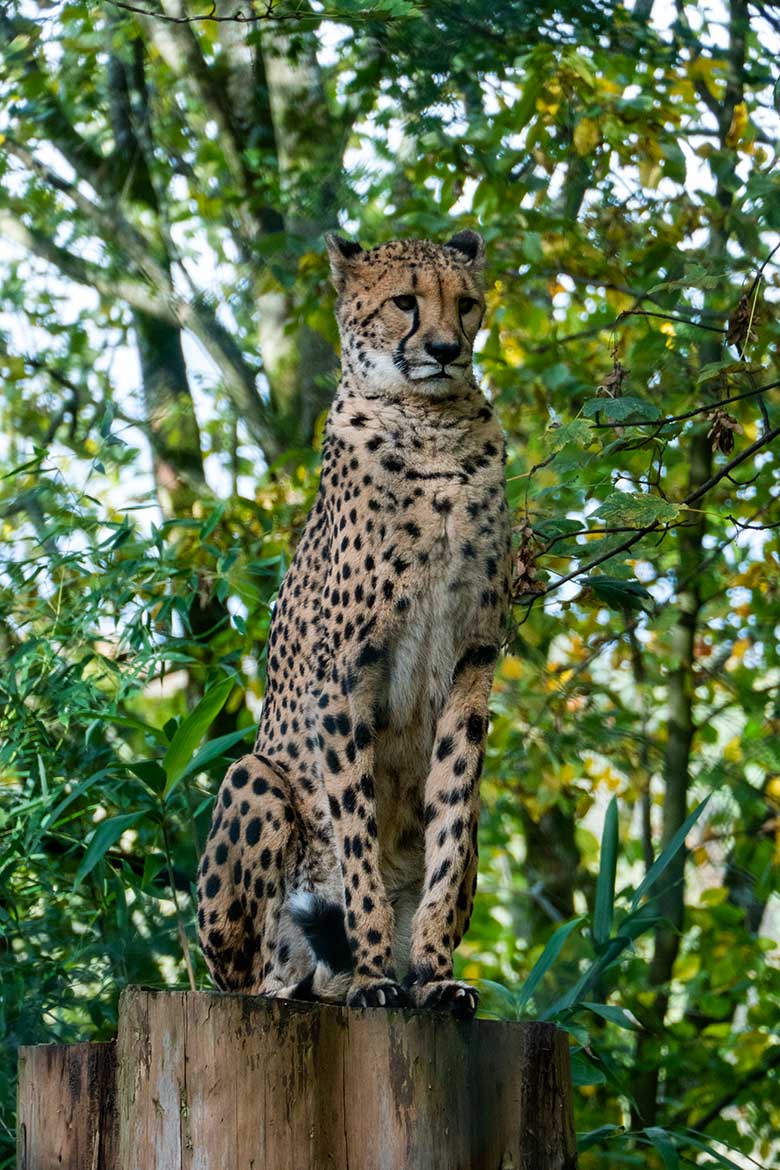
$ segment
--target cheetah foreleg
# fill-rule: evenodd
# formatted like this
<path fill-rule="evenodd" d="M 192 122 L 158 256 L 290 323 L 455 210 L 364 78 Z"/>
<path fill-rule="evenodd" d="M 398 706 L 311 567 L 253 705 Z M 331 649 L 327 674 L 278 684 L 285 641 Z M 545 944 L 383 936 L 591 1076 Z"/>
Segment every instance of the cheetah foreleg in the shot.
<path fill-rule="evenodd" d="M 394 915 L 379 870 L 379 852 L 374 781 L 375 759 L 374 701 L 388 654 L 383 649 L 366 644 L 354 659 L 334 668 L 318 699 L 322 770 L 343 873 L 347 936 L 354 959 L 353 981 L 346 1002 L 349 1007 L 397 1007 L 410 1003 L 409 997 L 397 981 L 392 958 Z"/>
<path fill-rule="evenodd" d="M 452 954 L 468 928 L 476 885 L 479 790 L 488 720 L 487 705 L 495 658 L 494 647 L 476 647 L 465 654 L 456 668 L 450 694 L 439 719 L 425 792 L 425 878 L 423 895 L 413 920 L 409 974 L 405 981 L 416 1004 L 465 1016 L 474 1015 L 478 998 L 475 990 L 452 979 Z"/>

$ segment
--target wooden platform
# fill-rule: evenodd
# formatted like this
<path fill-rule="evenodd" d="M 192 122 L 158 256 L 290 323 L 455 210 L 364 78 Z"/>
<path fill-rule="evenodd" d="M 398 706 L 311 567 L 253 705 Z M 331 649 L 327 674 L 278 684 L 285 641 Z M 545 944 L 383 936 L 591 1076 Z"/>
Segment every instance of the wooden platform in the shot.
<path fill-rule="evenodd" d="M 465 1023 L 417 1012 L 358 1011 L 241 996 L 128 989 L 121 997 L 117 1045 L 39 1046 L 20 1051 L 18 1170 L 573 1170 L 576 1164 L 567 1037 L 549 1024 L 480 1021 Z"/>

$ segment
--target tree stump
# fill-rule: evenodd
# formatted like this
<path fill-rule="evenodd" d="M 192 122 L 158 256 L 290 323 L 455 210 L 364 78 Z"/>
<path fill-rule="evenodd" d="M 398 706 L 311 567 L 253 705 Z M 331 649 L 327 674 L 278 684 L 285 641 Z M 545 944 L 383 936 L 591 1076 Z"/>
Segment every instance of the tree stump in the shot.
<path fill-rule="evenodd" d="M 567 1036 L 548 1024 L 481 1021 L 465 1023 L 421 1012 L 351 1011 L 336 1007 L 234 995 L 128 990 L 121 998 L 115 1081 L 111 1046 L 81 1045 L 21 1049 L 18 1170 L 573 1170 L 576 1164 Z"/>

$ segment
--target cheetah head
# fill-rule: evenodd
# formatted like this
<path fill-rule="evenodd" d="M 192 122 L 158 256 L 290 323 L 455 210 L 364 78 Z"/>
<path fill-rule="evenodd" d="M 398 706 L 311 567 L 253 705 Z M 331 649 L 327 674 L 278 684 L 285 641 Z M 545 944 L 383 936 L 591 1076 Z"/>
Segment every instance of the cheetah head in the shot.
<path fill-rule="evenodd" d="M 484 266 L 484 240 L 476 232 L 464 229 L 443 245 L 418 240 L 392 241 L 365 252 L 359 244 L 330 234 L 327 238 L 332 278 L 338 295 L 337 314 L 342 344 L 342 363 L 345 371 L 355 376 L 363 387 L 391 397 L 411 393 L 441 398 L 472 379 L 472 349 L 484 312 L 483 270 Z"/>

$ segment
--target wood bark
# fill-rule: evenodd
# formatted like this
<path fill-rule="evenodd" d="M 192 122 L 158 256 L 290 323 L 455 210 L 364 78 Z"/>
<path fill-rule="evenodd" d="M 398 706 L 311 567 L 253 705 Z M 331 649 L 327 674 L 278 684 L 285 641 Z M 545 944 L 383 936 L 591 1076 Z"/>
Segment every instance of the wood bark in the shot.
<path fill-rule="evenodd" d="M 17 1170 L 117 1170 L 115 1079 L 116 1046 L 113 1042 L 106 1044 L 42 1045 L 20 1049 L 19 1062 L 17 1132 Z"/>
<path fill-rule="evenodd" d="M 94 1045 L 56 1046 L 21 1050 L 19 1170 L 239 1170 L 575 1170 L 576 1160 L 567 1036 L 546 1023 L 466 1022 L 419 1012 L 352 1011 L 330 1006 L 210 993 L 151 992 L 132 988 L 122 995 L 117 1046 L 116 1132 L 108 1121 L 106 1104 L 90 1081 Z M 99 1080 L 107 1100 L 113 1100 L 113 1085 Z"/>

